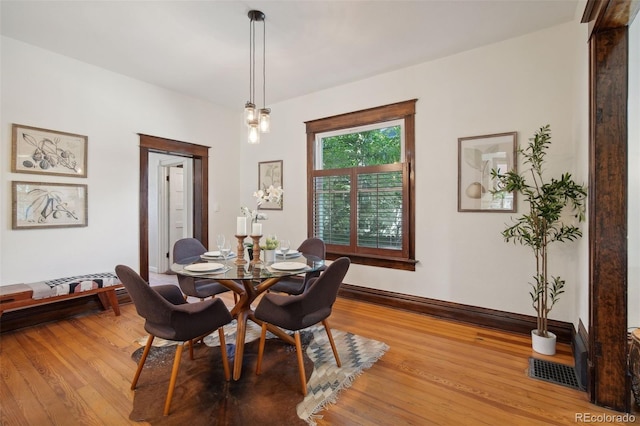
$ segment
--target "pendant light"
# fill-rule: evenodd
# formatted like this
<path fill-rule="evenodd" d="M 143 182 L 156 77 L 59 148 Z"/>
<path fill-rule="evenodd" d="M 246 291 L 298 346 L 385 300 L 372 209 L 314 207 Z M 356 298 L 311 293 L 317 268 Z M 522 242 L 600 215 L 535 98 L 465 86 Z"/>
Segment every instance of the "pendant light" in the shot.
<path fill-rule="evenodd" d="M 250 57 L 250 72 L 249 101 L 246 102 L 244 112 L 245 121 L 248 127 L 248 142 L 251 144 L 256 144 L 260 142 L 260 133 L 267 133 L 270 129 L 270 114 L 271 110 L 265 106 L 266 92 L 266 33 L 265 16 L 263 12 L 256 10 L 251 10 L 248 14 L 250 21 L 250 47 L 249 51 Z M 263 22 L 263 58 L 262 71 L 263 107 L 259 109 L 256 107 L 255 94 L 255 79 L 256 75 L 255 56 L 256 51 L 255 32 L 255 22 Z"/>

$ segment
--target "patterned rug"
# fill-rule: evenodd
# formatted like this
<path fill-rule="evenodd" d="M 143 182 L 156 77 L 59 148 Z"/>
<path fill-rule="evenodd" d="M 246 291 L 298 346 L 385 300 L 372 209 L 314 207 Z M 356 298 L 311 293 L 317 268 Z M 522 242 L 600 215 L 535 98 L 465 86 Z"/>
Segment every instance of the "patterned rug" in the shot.
<path fill-rule="evenodd" d="M 350 387 L 354 380 L 367 369 L 371 367 L 390 348 L 384 343 L 332 328 L 332 332 L 343 367 L 337 367 L 324 327 L 315 326 L 301 331 L 301 335 L 306 354 L 313 364 L 313 371 L 309 377 L 310 369 L 307 365 L 307 396 L 295 406 L 297 417 L 312 425 L 316 425 L 316 420 L 323 417 L 318 413 L 328 405 L 336 402 L 341 390 Z M 261 384 L 261 379 L 268 374 L 269 368 L 266 362 L 267 356 L 282 356 L 286 358 L 287 368 L 291 377 L 286 376 L 286 382 L 292 382 L 290 388 L 285 391 L 297 393 L 299 386 L 297 375 L 297 364 L 294 347 L 284 344 L 278 338 L 267 341 L 273 346 L 265 348 L 265 362 L 262 375 L 256 377 L 253 371 L 255 365 L 252 359 L 243 368 L 242 378 L 238 381 L 258 379 L 252 386 Z M 260 327 L 249 320 L 247 326 L 245 358 L 253 358 L 253 351 L 260 334 Z M 233 352 L 236 325 L 234 321 L 224 327 L 228 352 Z M 204 343 L 210 347 L 219 346 L 217 332 L 204 338 Z M 166 347 L 174 343 L 156 338 L 153 346 Z M 285 373 L 283 361 L 274 361 L 279 374 Z M 243 418 L 243 422 L 249 421 L 253 423 L 259 419 Z M 146 342 L 146 336 L 137 341 L 143 346 Z M 175 393 L 171 417 L 173 417 L 173 409 L 178 393 Z M 285 382 L 284 378 L 278 377 L 278 382 Z M 226 424 L 235 424 L 227 418 Z M 279 421 L 285 420 L 279 413 Z M 268 338 L 276 337 L 269 333 Z M 166 392 L 166 388 L 162 388 L 162 392 Z M 286 349 L 280 351 L 280 346 Z M 146 419 L 153 424 L 157 423 Z M 219 353 L 218 349 L 213 353 Z M 183 365 L 187 360 L 183 359 Z M 165 400 L 163 395 L 160 399 Z M 229 395 L 223 397 L 228 399 Z M 142 377 L 145 373 L 143 369 Z"/>

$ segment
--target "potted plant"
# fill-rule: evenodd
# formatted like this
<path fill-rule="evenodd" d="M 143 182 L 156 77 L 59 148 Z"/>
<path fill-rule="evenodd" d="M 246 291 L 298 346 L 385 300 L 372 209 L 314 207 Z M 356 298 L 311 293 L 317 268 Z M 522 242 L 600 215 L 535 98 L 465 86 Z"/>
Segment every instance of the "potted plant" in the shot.
<path fill-rule="evenodd" d="M 260 245 L 261 250 L 263 250 L 265 254 L 264 256 L 265 262 L 271 263 L 275 261 L 275 251 L 279 244 L 279 242 L 276 236 L 267 236 L 264 243 Z"/>
<path fill-rule="evenodd" d="M 555 242 L 574 241 L 582 236 L 582 232 L 574 223 L 585 221 L 585 201 L 587 194 L 586 187 L 574 182 L 569 173 L 563 173 L 559 179 L 553 178 L 546 180 L 543 176 L 546 152 L 551 143 L 550 125 L 545 125 L 538 130 L 525 149 L 519 147 L 517 151 L 523 158 L 523 164 L 531 166 L 521 174 L 512 170 L 501 175 L 499 170 L 492 170 L 491 175 L 497 179 L 500 191 L 509 192 L 514 191 L 521 196 L 528 205 L 528 212 L 514 219 L 514 223 L 501 232 L 506 242 L 514 241 L 532 249 L 536 264 L 536 270 L 531 287 L 530 296 L 537 315 L 537 328 L 532 331 L 532 345 L 536 352 L 548 355 L 555 354 L 555 335 L 548 330 L 548 315 L 564 290 L 565 281 L 558 276 L 551 276 L 548 272 L 549 245 Z M 562 215 L 568 212 L 573 214 L 569 217 Z M 567 223 L 569 218 L 573 223 Z"/>

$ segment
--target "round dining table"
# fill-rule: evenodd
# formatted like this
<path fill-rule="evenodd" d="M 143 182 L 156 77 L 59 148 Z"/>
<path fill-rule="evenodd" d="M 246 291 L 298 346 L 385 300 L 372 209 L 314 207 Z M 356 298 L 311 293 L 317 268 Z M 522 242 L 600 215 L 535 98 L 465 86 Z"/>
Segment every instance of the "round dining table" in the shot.
<path fill-rule="evenodd" d="M 191 277 L 213 279 L 237 294 L 236 303 L 231 310 L 231 314 L 237 321 L 236 341 L 233 370 L 233 379 L 238 380 L 241 375 L 247 320 L 250 320 L 261 326 L 262 322 L 255 318 L 253 309 L 251 305 L 257 297 L 278 282 L 281 278 L 321 270 L 325 264 L 323 259 L 302 253 L 296 253 L 294 258 L 290 256 L 283 260 L 281 256 L 276 256 L 275 262 L 249 262 L 237 264 L 238 259 L 230 259 L 226 260 L 213 257 L 201 256 L 187 264 L 174 263 L 170 268 L 175 273 Z M 269 323 L 268 330 L 283 340 L 293 345 L 295 344 L 293 338 L 281 329 Z"/>

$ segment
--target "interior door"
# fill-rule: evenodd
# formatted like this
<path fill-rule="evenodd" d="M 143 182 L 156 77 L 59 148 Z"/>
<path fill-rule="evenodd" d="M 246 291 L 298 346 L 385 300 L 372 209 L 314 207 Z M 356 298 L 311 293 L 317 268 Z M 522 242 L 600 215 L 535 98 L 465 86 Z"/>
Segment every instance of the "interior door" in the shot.
<path fill-rule="evenodd" d="M 189 237 L 188 233 L 188 229 L 185 225 L 186 216 L 185 211 L 186 195 L 184 177 L 184 169 L 182 164 L 168 167 L 168 201 L 167 205 L 168 209 L 167 215 L 168 239 L 168 254 L 169 264 L 173 264 L 173 247 L 176 241 L 183 238 Z"/>

